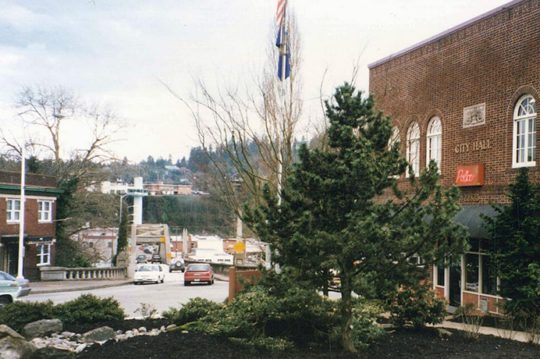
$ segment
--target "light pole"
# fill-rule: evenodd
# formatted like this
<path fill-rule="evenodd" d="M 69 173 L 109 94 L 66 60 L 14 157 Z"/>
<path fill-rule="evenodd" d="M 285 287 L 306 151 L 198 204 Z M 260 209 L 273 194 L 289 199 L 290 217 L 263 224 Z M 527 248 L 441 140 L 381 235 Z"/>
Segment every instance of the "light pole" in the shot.
<path fill-rule="evenodd" d="M 26 167 L 25 158 L 26 154 L 25 145 L 23 144 L 21 152 L 21 177 L 20 196 L 19 229 L 18 262 L 18 266 L 17 279 L 24 279 L 23 271 L 24 257 L 25 256 L 24 249 L 24 240 L 25 218 L 25 187 Z"/>

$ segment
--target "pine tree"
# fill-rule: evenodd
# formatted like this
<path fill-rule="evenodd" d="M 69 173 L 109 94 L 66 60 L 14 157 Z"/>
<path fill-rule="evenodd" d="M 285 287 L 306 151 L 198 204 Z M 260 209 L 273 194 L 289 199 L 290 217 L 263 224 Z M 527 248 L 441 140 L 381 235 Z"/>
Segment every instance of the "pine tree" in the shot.
<path fill-rule="evenodd" d="M 499 294 L 506 298 L 512 298 L 504 303 L 505 311 L 519 319 L 529 322 L 540 316 L 540 204 L 540 188 L 531 184 L 529 180 L 527 168 L 520 168 L 514 183 L 510 185 L 509 196 L 511 203 L 506 206 L 495 207 L 497 214 L 494 218 L 484 218 L 492 236 L 491 254 L 500 282 Z"/>
<path fill-rule="evenodd" d="M 300 279 L 307 281 L 315 288 L 321 290 L 336 272 L 340 279 L 341 342 L 345 350 L 355 351 L 351 335 L 353 289 L 360 295 L 366 295 L 368 291 L 383 299 L 401 285 L 414 284 L 427 276 L 427 265 L 440 261 L 446 256 L 462 252 L 467 235 L 462 227 L 453 223 L 452 219 L 458 210 L 456 188 L 444 192 L 438 184 L 438 171 L 434 162 L 418 177 L 411 176 L 410 190 L 401 192 L 397 186 L 397 177 L 405 172 L 408 163 L 400 156 L 399 144 L 389 145 L 392 128 L 391 120 L 374 109 L 374 103 L 371 97 L 364 98 L 353 86 L 346 84 L 336 89 L 332 102 L 326 102 L 326 113 L 330 123 L 327 150 L 309 149 L 304 145 L 300 148 L 299 159 L 283 188 L 281 204 L 269 191 L 265 191 L 265 205 L 247 215 L 261 239 L 270 243 L 275 251 L 274 259 L 286 273 L 296 273 Z M 418 256 L 427 264 L 420 267 L 415 260 Z M 357 286 L 356 283 L 369 283 L 369 286 Z"/>

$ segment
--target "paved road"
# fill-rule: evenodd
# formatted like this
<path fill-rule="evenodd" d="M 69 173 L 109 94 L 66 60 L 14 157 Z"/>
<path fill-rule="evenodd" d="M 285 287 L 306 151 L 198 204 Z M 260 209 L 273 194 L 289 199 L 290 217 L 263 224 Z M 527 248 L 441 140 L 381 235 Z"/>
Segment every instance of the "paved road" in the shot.
<path fill-rule="evenodd" d="M 55 303 L 61 303 L 75 298 L 84 293 L 90 293 L 100 297 L 114 297 L 122 306 L 129 317 L 138 316 L 135 312 L 143 303 L 150 304 L 156 308 L 159 314 L 170 307 L 177 307 L 187 302 L 192 298 L 199 297 L 205 298 L 217 302 L 222 302 L 227 298 L 228 292 L 228 282 L 219 281 L 215 281 L 214 285 L 193 285 L 186 288 L 183 284 L 183 273 L 173 272 L 175 273 L 166 273 L 165 282 L 161 284 L 128 285 L 90 290 L 57 293 L 41 294 L 31 294 L 23 299 L 27 301 L 40 301 L 51 300 Z"/>

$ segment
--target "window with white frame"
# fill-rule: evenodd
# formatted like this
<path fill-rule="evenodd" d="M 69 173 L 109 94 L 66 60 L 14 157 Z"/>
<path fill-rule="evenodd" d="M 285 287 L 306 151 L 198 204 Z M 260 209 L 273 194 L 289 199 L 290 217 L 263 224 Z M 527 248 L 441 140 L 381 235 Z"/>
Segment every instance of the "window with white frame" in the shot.
<path fill-rule="evenodd" d="M 37 264 L 40 265 L 50 265 L 51 249 L 51 244 L 38 244 L 37 247 L 37 254 L 38 260 Z"/>
<path fill-rule="evenodd" d="M 407 160 L 410 165 L 415 176 L 419 176 L 420 162 L 420 130 L 418 124 L 414 121 L 410 126 L 407 132 L 407 145 L 406 152 Z M 407 169 L 407 176 L 410 176 L 409 169 Z"/>
<path fill-rule="evenodd" d="M 46 200 L 39 200 L 38 203 L 38 221 L 44 223 L 42 222 L 46 222 L 48 223 L 52 222 L 52 201 Z"/>
<path fill-rule="evenodd" d="M 21 209 L 21 203 L 19 199 L 7 199 L 7 222 L 10 223 L 17 223 L 20 221 Z"/>
<path fill-rule="evenodd" d="M 464 258 L 465 270 L 465 286 L 464 290 L 479 293 L 486 295 L 496 295 L 497 293 L 498 281 L 493 263 L 488 252 L 488 245 L 486 241 L 476 239 L 472 238 L 470 242 L 471 247 L 469 252 L 465 254 Z"/>
<path fill-rule="evenodd" d="M 536 166 L 536 123 L 537 111 L 535 98 L 530 95 L 523 95 L 518 101 L 514 110 L 513 125 L 513 159 L 512 163 L 513 167 L 519 167 Z"/>
<path fill-rule="evenodd" d="M 440 173 L 441 168 L 442 148 L 442 125 L 439 117 L 435 116 L 436 117 L 432 117 L 428 125 L 427 133 L 426 160 L 426 166 L 429 166 L 430 161 L 434 161 L 437 165 Z"/>
<path fill-rule="evenodd" d="M 393 127 L 391 136 L 389 140 L 388 145 L 389 149 L 391 149 L 394 145 L 400 141 L 400 137 L 399 130 L 397 127 Z"/>

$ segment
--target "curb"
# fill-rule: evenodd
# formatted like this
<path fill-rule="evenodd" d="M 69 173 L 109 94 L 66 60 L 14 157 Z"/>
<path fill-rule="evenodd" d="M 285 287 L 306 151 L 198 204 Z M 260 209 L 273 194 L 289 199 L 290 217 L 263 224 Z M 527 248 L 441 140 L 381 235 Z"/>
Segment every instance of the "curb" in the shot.
<path fill-rule="evenodd" d="M 115 283 L 103 284 L 91 285 L 83 287 L 66 288 L 56 289 L 33 289 L 31 286 L 31 291 L 28 296 L 29 297 L 34 294 L 39 294 L 60 293 L 65 292 L 82 291 L 112 287 L 116 287 L 131 284 L 134 282 L 130 280 L 119 283 Z"/>

